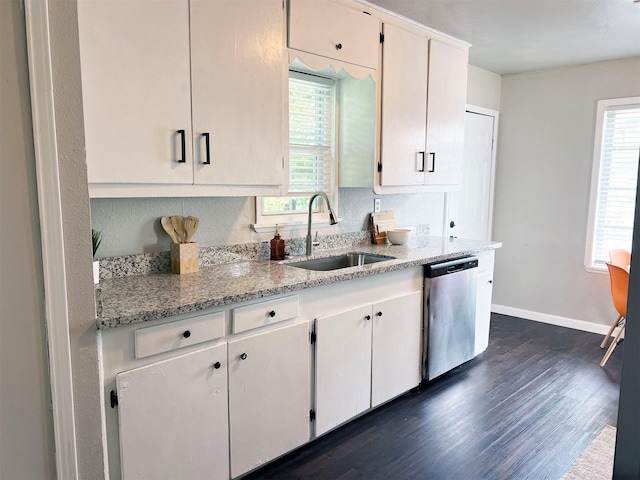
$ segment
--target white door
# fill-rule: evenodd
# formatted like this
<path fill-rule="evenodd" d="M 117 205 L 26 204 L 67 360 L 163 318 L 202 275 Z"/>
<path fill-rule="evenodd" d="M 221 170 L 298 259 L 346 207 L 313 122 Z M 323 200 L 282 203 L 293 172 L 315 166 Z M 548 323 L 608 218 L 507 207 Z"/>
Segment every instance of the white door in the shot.
<path fill-rule="evenodd" d="M 429 51 L 427 38 L 402 29 L 390 24 L 384 24 L 382 87 L 381 133 L 381 159 L 382 167 L 380 180 L 381 186 L 397 186 L 424 185 L 426 158 L 427 80 Z"/>
<path fill-rule="evenodd" d="M 310 357 L 309 324 L 300 323 L 275 330 L 271 330 L 228 343 L 229 369 L 229 412 L 231 455 L 231 477 L 237 477 L 307 442 L 310 437 Z"/>
<path fill-rule="evenodd" d="M 491 239 L 491 226 L 495 163 L 494 146 L 496 142 L 497 112 L 491 110 L 484 113 L 478 113 L 474 111 L 466 111 L 465 143 L 462 182 L 460 192 L 448 192 L 448 221 L 445 227 L 452 236 L 487 241 Z"/>
<path fill-rule="evenodd" d="M 413 293 L 374 304 L 373 309 L 372 379 L 371 405 L 374 407 L 403 393 L 418 385 L 421 380 L 421 360 L 422 292 L 418 291 Z"/>
<path fill-rule="evenodd" d="M 191 112 L 189 46 L 189 1 L 175 0 L 159 2 L 91 0 L 79 0 L 78 5 L 78 19 L 82 80 L 88 183 L 193 184 L 193 167 L 191 153 Z"/>
<path fill-rule="evenodd" d="M 227 364 L 226 343 L 121 373 L 116 375 L 122 473 L 122 478 L 167 479 L 229 479 L 227 379 Z"/>
<path fill-rule="evenodd" d="M 288 80 L 285 58 L 285 17 L 282 0 L 254 0 L 230 1 L 191 0 L 191 49 L 195 177 L 195 184 L 226 185 L 251 185 L 280 186 L 283 180 L 284 131 Z"/>
<path fill-rule="evenodd" d="M 316 413 L 315 432 L 317 436 L 337 426 L 358 414 L 370 408 L 371 375 L 372 315 L 371 305 L 366 305 L 340 313 L 318 318 L 315 323 L 316 335 L 315 355 L 316 363 L 315 409 Z"/>

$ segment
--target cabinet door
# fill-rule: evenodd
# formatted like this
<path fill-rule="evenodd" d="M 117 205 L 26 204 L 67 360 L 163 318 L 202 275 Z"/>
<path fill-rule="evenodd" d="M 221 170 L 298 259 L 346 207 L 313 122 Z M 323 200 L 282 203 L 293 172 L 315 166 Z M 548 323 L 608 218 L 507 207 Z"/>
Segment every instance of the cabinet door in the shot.
<path fill-rule="evenodd" d="M 254 0 L 232 1 L 191 0 L 192 82 L 195 176 L 195 184 L 236 185 L 281 185 L 283 178 L 284 135 L 283 130 L 288 81 L 285 57 L 285 18 L 282 0 Z M 211 161 L 206 165 L 208 155 Z M 207 153 L 207 134 L 209 149 Z"/>
<path fill-rule="evenodd" d="M 418 291 L 413 293 L 374 304 L 373 309 L 372 381 L 371 405 L 374 407 L 403 393 L 418 385 L 421 380 L 422 291 Z"/>
<path fill-rule="evenodd" d="M 123 478 L 173 479 L 178 478 L 201 479 L 229 479 L 227 376 L 226 343 L 156 363 L 117 374 L 116 378 L 118 405 L 122 474 Z"/>
<path fill-rule="evenodd" d="M 79 0 L 78 14 L 87 164 L 89 183 L 191 184 L 193 180 L 193 167 L 191 157 L 191 116 L 189 50 L 189 4 L 187 0 L 174 0 L 159 2 L 92 0 Z"/>
<path fill-rule="evenodd" d="M 316 364 L 315 407 L 316 413 L 315 434 L 320 435 L 362 412 L 370 408 L 371 374 L 371 347 L 372 337 L 371 304 L 332 315 L 318 318 L 315 323 L 316 339 L 315 354 Z"/>
<path fill-rule="evenodd" d="M 262 464 L 283 454 L 308 441 L 310 437 L 310 348 L 308 323 L 301 323 L 232 341 L 228 343 L 229 366 L 229 412 L 231 455 L 231 476 L 235 477 L 256 468 Z"/>
<path fill-rule="evenodd" d="M 380 26 L 379 20 L 372 16 L 360 11 L 326 0 L 290 0 L 289 47 L 295 49 L 354 64 L 376 69 L 378 65 L 378 57 Z"/>
<path fill-rule="evenodd" d="M 429 43 L 429 65 L 427 123 L 426 185 L 460 185 L 461 181 L 464 144 L 464 133 L 466 102 L 468 50 L 431 39 Z"/>
<path fill-rule="evenodd" d="M 423 185 L 425 181 L 425 155 L 427 104 L 428 39 L 390 24 L 384 24 L 382 87 L 381 138 L 381 159 L 382 167 L 380 181 L 382 186 L 396 186 Z"/>
<path fill-rule="evenodd" d="M 476 329 L 474 354 L 477 355 L 483 352 L 488 347 L 489 339 L 492 298 L 495 251 L 489 251 L 478 255 L 479 265 L 477 277 L 476 319 Z"/>

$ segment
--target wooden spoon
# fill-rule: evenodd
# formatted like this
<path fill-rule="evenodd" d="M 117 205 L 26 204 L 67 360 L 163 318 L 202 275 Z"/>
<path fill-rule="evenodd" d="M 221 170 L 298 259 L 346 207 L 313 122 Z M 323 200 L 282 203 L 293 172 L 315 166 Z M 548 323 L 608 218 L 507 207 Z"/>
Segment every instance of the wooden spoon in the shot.
<path fill-rule="evenodd" d="M 164 216 L 162 217 L 161 218 L 161 224 L 166 233 L 171 237 L 172 241 L 172 242 L 177 244 L 180 243 L 179 239 L 173 226 L 172 221 L 169 217 Z"/>
<path fill-rule="evenodd" d="M 185 220 L 184 225 L 186 233 L 185 243 L 190 243 L 193 236 L 196 232 L 198 228 L 199 224 L 199 220 L 197 217 L 189 216 Z"/>
<path fill-rule="evenodd" d="M 175 243 L 185 243 L 186 234 L 184 230 L 184 223 L 182 215 L 175 215 L 170 217 L 173 228 L 180 240 L 180 241 Z"/>

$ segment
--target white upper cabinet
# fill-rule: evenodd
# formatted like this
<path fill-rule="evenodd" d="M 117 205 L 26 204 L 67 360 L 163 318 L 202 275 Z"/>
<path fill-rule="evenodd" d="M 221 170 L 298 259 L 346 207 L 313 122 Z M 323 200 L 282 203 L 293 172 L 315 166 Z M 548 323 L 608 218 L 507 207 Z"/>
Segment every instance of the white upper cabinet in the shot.
<path fill-rule="evenodd" d="M 195 184 L 256 185 L 280 186 L 283 176 L 284 135 L 283 131 L 287 84 L 287 73 L 284 54 L 284 16 L 281 0 L 254 0 L 230 1 L 191 0 L 192 84 L 195 172 Z"/>
<path fill-rule="evenodd" d="M 385 22 L 383 26 L 384 38 L 382 47 L 381 144 L 378 182 L 373 186 L 377 193 L 397 193 L 423 191 L 446 191 L 458 189 L 461 181 L 462 157 L 464 145 L 464 127 L 466 100 L 468 46 L 439 38 L 426 31 L 422 32 Z"/>
<path fill-rule="evenodd" d="M 426 185 L 451 186 L 458 189 L 462 179 L 467 82 L 468 49 L 455 46 L 433 39 L 429 40 L 429 64 L 427 118 L 427 134 Z"/>
<path fill-rule="evenodd" d="M 333 59 L 374 69 L 378 67 L 378 58 L 380 30 L 380 20 L 362 11 L 351 8 L 329 0 L 290 0 L 289 27 L 289 44 L 290 48 Z"/>
<path fill-rule="evenodd" d="M 167 196 L 279 194 L 284 172 L 285 126 L 287 75 L 285 45 L 285 16 L 282 0 L 205 1 L 171 0 L 160 2 L 124 2 L 79 0 L 78 8 L 88 176 L 91 196 Z"/>
<path fill-rule="evenodd" d="M 193 171 L 191 161 L 191 119 L 189 49 L 189 9 L 187 1 L 149 2 L 117 2 L 80 0 L 78 10 L 86 148 L 89 183 L 188 184 L 193 183 Z"/>
<path fill-rule="evenodd" d="M 382 73 L 381 152 L 382 169 L 380 173 L 382 186 L 425 185 L 425 157 L 427 109 L 428 39 L 391 24 L 385 24 L 383 50 L 384 61 Z"/>

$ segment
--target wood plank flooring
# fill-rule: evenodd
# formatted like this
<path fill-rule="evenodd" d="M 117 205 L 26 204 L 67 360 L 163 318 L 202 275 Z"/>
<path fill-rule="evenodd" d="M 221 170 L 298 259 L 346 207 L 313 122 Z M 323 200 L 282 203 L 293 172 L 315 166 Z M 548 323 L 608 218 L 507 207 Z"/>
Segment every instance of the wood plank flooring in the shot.
<path fill-rule="evenodd" d="M 616 425 L 623 341 L 618 347 L 604 369 L 598 365 L 604 351 L 599 348 L 602 336 L 501 315 L 493 314 L 489 349 L 482 355 L 416 391 L 411 392 L 328 434 L 245 477 L 249 479 L 450 479 L 454 480 L 497 479 L 559 479 L 606 424 Z"/>

